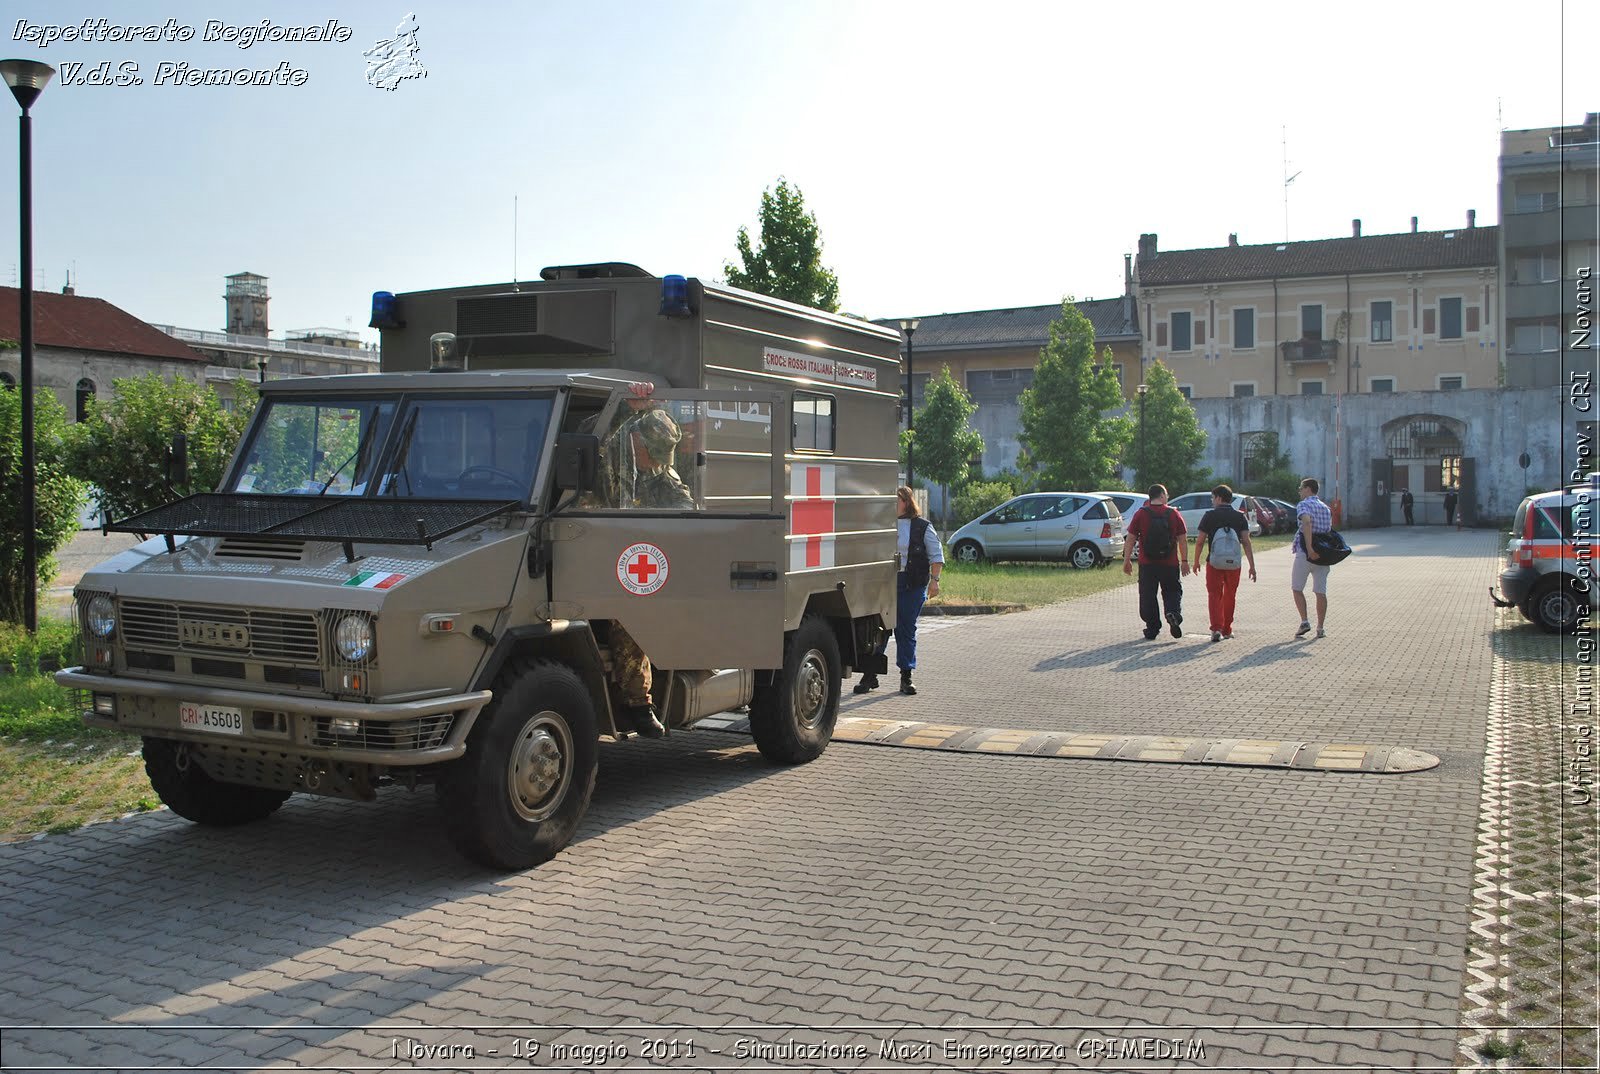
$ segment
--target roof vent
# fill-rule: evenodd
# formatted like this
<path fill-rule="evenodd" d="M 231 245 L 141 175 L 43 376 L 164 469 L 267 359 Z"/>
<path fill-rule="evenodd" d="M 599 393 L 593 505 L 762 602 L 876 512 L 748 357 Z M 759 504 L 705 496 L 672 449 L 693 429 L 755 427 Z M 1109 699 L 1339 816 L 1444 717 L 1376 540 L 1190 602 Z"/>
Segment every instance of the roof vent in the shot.
<path fill-rule="evenodd" d="M 1453 239 L 1457 233 L 1453 231 L 1444 232 L 1443 239 Z"/>
<path fill-rule="evenodd" d="M 1283 252 L 1287 250 L 1287 245 L 1281 244 L 1276 247 L 1276 252 Z"/>

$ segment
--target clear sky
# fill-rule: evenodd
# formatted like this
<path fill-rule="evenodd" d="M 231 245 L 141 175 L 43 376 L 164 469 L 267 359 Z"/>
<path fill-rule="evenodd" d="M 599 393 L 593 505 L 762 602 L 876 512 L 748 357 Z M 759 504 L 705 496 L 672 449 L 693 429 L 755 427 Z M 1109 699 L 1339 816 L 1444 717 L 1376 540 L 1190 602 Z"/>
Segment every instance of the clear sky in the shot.
<path fill-rule="evenodd" d="M 62 71 L 34 107 L 35 287 L 59 291 L 69 268 L 79 288 L 154 322 L 221 330 L 223 276 L 245 270 L 269 276 L 273 332 L 319 326 L 365 330 L 370 293 L 508 280 L 548 264 L 621 259 L 664 273 L 720 278 L 739 225 L 755 226 L 760 193 L 782 176 L 799 186 L 818 219 L 845 310 L 879 318 L 1119 295 L 1124 261 L 1141 232 L 1158 232 L 1163 250 L 1283 240 L 1286 127 L 1291 238 L 1347 236 L 1354 216 L 1367 234 L 1463 226 L 1468 208 L 1495 224 L 1497 130 L 1577 121 L 1600 106 L 1600 6 L 1578 0 L 1341 2 L 942 3 L 925 0 L 750 0 L 442 2 L 94 3 L 24 0 L 6 5 L 0 55 L 44 60 Z M 75 25 L 88 18 L 194 27 L 192 42 L 37 43 L 18 38 L 19 25 Z M 425 75 L 385 92 L 368 85 L 363 55 L 412 11 Z M 158 64 L 269 70 L 282 62 L 306 72 L 302 86 L 156 86 Z M 257 27 L 264 16 L 281 27 L 338 21 L 352 32 L 348 43 L 204 43 L 207 20 Z M 15 125 L 0 142 L 0 283 L 18 279 Z M 64 85 L 65 64 L 136 63 L 143 86 Z"/>

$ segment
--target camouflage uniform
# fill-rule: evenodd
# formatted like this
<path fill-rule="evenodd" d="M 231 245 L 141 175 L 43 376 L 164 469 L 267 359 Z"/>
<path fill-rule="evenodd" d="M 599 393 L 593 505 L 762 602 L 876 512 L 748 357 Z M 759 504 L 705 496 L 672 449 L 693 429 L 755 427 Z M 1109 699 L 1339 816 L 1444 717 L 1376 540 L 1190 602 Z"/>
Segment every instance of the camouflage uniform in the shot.
<path fill-rule="evenodd" d="M 673 468 L 674 451 L 682 433 L 671 417 L 657 406 L 636 413 L 623 409 L 602 443 L 599 486 L 591 502 L 580 501 L 582 505 L 629 509 L 694 509 L 696 505 L 691 492 Z M 612 674 L 626 708 L 635 709 L 651 706 L 652 669 L 650 661 L 621 623 L 613 620 L 610 631 Z M 636 437 L 654 465 L 648 469 L 639 466 L 634 447 Z"/>

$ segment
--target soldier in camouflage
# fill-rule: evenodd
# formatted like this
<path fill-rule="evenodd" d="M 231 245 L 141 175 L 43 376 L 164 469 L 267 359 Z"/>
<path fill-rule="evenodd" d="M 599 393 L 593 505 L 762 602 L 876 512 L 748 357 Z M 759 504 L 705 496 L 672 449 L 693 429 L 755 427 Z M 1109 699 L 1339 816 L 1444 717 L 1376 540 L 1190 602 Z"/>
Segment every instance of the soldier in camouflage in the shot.
<path fill-rule="evenodd" d="M 626 408 L 619 411 L 601 445 L 600 488 L 582 504 L 617 509 L 693 510 L 697 506 L 691 492 L 674 468 L 674 455 L 682 434 L 674 419 L 648 397 L 652 388 L 649 384 L 632 384 Z M 610 622 L 611 675 L 622 697 L 623 715 L 639 734 L 657 738 L 666 732 L 654 708 L 650 693 L 653 681 L 651 662 L 620 622 Z"/>

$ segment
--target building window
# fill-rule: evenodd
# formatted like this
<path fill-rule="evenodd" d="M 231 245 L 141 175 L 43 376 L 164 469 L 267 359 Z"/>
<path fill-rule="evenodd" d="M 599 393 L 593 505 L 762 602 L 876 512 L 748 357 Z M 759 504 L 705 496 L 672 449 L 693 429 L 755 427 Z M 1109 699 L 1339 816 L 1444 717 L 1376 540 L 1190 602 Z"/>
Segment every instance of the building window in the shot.
<path fill-rule="evenodd" d="M 1440 482 L 1443 488 L 1454 488 L 1459 489 L 1461 478 L 1461 467 L 1462 457 L 1458 455 L 1445 455 L 1440 462 Z"/>
<path fill-rule="evenodd" d="M 1375 377 L 1370 379 L 1369 384 L 1369 391 L 1376 393 L 1389 393 L 1395 390 L 1395 382 L 1393 377 Z"/>
<path fill-rule="evenodd" d="M 796 391 L 793 404 L 793 447 L 797 451 L 833 453 L 835 441 L 834 398 Z"/>
<path fill-rule="evenodd" d="M 1512 330 L 1513 353 L 1526 354 L 1555 352 L 1559 347 L 1559 328 L 1555 323 L 1541 323 L 1515 325 Z"/>
<path fill-rule="evenodd" d="M 1189 351 L 1192 346 L 1192 314 L 1188 312 L 1175 312 L 1170 315 L 1171 331 L 1171 351 Z"/>
<path fill-rule="evenodd" d="M 1255 308 L 1235 308 L 1233 312 L 1233 349 L 1251 349 L 1255 347 Z"/>
<path fill-rule="evenodd" d="M 1464 386 L 1464 378 L 1459 375 L 1454 375 L 1450 376 L 1440 376 L 1438 379 L 1438 389 L 1446 391 L 1455 390 L 1461 390 Z"/>
<path fill-rule="evenodd" d="M 1441 298 L 1439 305 L 1440 339 L 1461 339 L 1463 334 L 1463 306 L 1461 297 Z"/>
<path fill-rule="evenodd" d="M 1518 256 L 1513 262 L 1511 284 L 1533 284 L 1557 282 L 1560 278 L 1560 262 L 1559 251 L 1555 249 L 1542 249 Z"/>
<path fill-rule="evenodd" d="M 1301 338 L 1309 340 L 1321 340 L 1323 336 L 1323 306 L 1319 304 L 1301 305 Z"/>
<path fill-rule="evenodd" d="M 1305 380 L 1300 383 L 1300 394 L 1305 395 L 1322 395 L 1324 392 L 1324 382 L 1320 380 Z"/>
<path fill-rule="evenodd" d="M 1279 443 L 1277 433 L 1268 431 L 1245 433 L 1241 438 L 1241 475 L 1244 482 L 1255 482 L 1266 476 L 1268 466 L 1277 459 Z"/>
<path fill-rule="evenodd" d="M 1245 382 L 1231 384 L 1231 393 L 1233 398 L 1246 398 L 1255 396 L 1255 386 L 1254 382 Z"/>
<path fill-rule="evenodd" d="M 1370 315 L 1371 327 L 1370 338 L 1371 342 L 1393 342 L 1393 301 L 1373 301 L 1370 306 Z"/>
<path fill-rule="evenodd" d="M 1111 366 L 1118 383 L 1119 388 L 1123 387 L 1125 383 L 1124 378 L 1124 370 L 1123 365 L 1119 362 L 1112 362 Z"/>
<path fill-rule="evenodd" d="M 1559 194 L 1553 190 L 1544 191 L 1520 192 L 1516 194 L 1513 212 L 1518 213 L 1539 212 L 1556 209 L 1559 204 Z"/>
<path fill-rule="evenodd" d="M 75 406 L 76 420 L 82 422 L 88 417 L 90 406 L 96 395 L 96 388 L 94 382 L 88 379 L 81 379 L 77 384 L 75 396 Z"/>
<path fill-rule="evenodd" d="M 1193 397 L 1193 385 L 1179 385 L 1178 389 L 1181 395 L 1187 400 L 1192 401 Z"/>

